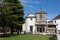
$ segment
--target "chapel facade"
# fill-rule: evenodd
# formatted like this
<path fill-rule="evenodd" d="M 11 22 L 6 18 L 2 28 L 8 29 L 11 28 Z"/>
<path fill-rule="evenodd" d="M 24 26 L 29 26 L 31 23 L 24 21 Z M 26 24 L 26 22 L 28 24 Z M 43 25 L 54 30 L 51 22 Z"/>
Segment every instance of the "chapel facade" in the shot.
<path fill-rule="evenodd" d="M 56 34 L 56 24 L 55 24 L 51 22 L 47 22 L 47 13 L 45 12 L 41 9 L 35 14 L 31 13 L 30 14 L 26 16 L 25 21 L 25 22 L 22 27 L 22 30 L 26 32 L 26 33 L 39 34 L 44 34 L 42 33 L 51 34 Z"/>

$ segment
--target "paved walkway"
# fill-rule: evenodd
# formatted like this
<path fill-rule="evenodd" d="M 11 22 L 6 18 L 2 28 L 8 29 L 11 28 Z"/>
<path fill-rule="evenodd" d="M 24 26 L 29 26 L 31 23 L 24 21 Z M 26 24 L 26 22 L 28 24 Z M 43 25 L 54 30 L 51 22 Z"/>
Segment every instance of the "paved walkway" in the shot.
<path fill-rule="evenodd" d="M 60 34 L 57 34 L 57 39 L 60 40 Z"/>

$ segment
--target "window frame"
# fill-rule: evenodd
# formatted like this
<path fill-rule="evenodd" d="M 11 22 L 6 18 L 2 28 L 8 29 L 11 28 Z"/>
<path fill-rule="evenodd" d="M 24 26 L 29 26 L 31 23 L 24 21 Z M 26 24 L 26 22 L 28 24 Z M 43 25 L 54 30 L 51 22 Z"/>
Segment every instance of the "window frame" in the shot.
<path fill-rule="evenodd" d="M 33 18 L 30 18 L 30 20 L 33 20 Z"/>
<path fill-rule="evenodd" d="M 33 26 L 31 24 L 30 26 L 30 30 L 32 33 L 33 30 Z"/>
<path fill-rule="evenodd" d="M 42 14 L 40 14 L 40 18 L 42 21 Z"/>

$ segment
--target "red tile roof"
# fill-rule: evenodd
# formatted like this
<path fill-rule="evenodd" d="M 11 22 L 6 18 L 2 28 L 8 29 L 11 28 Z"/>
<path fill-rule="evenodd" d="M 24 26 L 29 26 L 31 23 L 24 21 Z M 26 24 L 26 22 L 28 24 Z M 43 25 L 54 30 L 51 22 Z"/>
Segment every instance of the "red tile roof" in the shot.
<path fill-rule="evenodd" d="M 60 19 L 60 15 L 56 16 L 53 20 L 58 19 Z"/>

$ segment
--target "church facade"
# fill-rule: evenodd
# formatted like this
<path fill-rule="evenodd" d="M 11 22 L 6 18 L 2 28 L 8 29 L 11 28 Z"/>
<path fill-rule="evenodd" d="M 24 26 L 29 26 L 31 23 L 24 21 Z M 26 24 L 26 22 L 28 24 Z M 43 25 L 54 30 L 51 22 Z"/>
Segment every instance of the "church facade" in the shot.
<path fill-rule="evenodd" d="M 56 24 L 49 22 L 47 22 L 47 17 L 45 16 L 47 16 L 46 12 L 44 12 L 41 8 L 41 10 L 34 15 L 35 14 L 30 13 L 30 14 L 26 16 L 25 21 L 25 22 L 22 27 L 23 33 L 25 31 L 27 33 L 37 34 L 41 34 L 45 33 L 48 34 L 52 34 L 52 33 L 56 34 Z"/>

